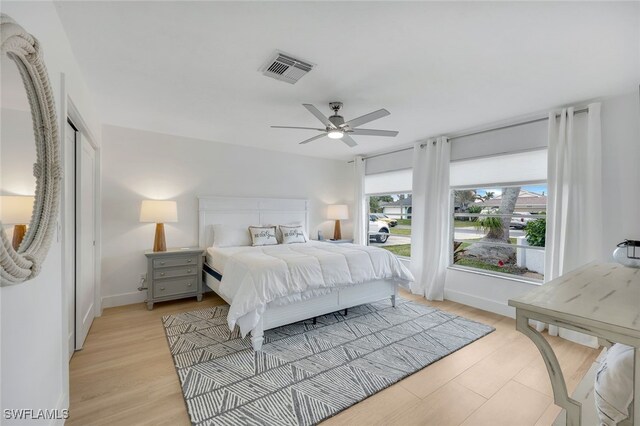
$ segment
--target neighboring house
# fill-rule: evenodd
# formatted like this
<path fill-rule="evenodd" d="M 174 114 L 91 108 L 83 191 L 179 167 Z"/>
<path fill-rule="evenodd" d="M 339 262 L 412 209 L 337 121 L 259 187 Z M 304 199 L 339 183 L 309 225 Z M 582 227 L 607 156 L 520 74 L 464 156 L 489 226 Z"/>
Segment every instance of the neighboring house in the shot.
<path fill-rule="evenodd" d="M 547 202 L 547 197 L 545 193 L 537 193 L 525 190 L 521 190 L 516 203 L 515 212 L 523 212 L 538 213 L 546 210 Z M 499 208 L 502 200 L 500 194 L 495 197 L 483 202 L 475 203 L 485 208 Z"/>
<path fill-rule="evenodd" d="M 410 194 L 406 198 L 400 199 L 393 202 L 381 202 L 380 206 L 382 209 L 382 213 L 392 218 L 399 219 L 411 219 L 412 211 L 412 198 Z"/>

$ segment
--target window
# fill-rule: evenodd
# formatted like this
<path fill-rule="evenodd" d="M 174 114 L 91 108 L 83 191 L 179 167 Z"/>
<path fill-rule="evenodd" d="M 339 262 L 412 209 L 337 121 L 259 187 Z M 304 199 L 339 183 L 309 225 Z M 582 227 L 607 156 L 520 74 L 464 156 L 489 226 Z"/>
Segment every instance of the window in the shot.
<path fill-rule="evenodd" d="M 404 257 L 410 257 L 411 251 L 411 204 L 412 200 L 411 193 L 388 193 L 390 194 L 372 195 L 368 196 L 369 206 L 369 244 L 386 249 L 399 256 Z"/>
<path fill-rule="evenodd" d="M 411 251 L 411 208 L 412 199 L 411 194 L 413 173 L 410 167 L 411 151 L 405 151 L 378 157 L 366 161 L 367 172 L 365 179 L 365 192 L 369 206 L 368 239 L 368 244 L 386 249 L 401 257 L 410 257 Z"/>
<path fill-rule="evenodd" d="M 452 190 L 453 224 L 452 265 L 462 268 L 512 276 L 540 283 L 544 278 L 544 265 L 547 195 L 547 187 L 545 183 L 531 183 L 518 186 L 483 187 L 479 188 L 457 188 Z"/>

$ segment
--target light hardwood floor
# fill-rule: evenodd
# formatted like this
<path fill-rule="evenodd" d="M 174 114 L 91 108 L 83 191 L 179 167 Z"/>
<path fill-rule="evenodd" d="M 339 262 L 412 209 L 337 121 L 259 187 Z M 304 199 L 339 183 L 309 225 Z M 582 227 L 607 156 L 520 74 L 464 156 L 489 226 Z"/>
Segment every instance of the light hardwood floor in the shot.
<path fill-rule="evenodd" d="M 323 425 L 366 425 L 383 424 L 394 425 L 535 426 L 550 425 L 559 412 L 553 401 L 550 384 L 543 361 L 534 345 L 516 330 L 512 319 L 452 302 L 430 302 L 403 292 L 402 296 L 496 327 L 496 331 L 327 420 Z M 153 311 L 147 311 L 144 304 L 133 305 L 108 309 L 93 324 L 83 350 L 74 354 L 70 364 L 70 425 L 190 425 L 179 383 L 168 348 L 160 318 L 164 315 L 222 304 L 222 300 L 209 294 L 200 304 L 194 300 L 158 303 Z M 547 336 L 560 360 L 570 391 L 576 386 L 599 352 L 561 339 Z"/>

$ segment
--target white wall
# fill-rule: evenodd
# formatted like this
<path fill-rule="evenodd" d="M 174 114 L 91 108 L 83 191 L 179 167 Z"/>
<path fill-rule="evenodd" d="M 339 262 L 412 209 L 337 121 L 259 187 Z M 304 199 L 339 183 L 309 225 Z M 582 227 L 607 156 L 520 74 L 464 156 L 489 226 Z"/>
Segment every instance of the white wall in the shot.
<path fill-rule="evenodd" d="M 178 201 L 178 222 L 165 225 L 168 246 L 194 246 L 198 241 L 197 195 L 298 198 L 307 198 L 310 202 L 310 236 L 315 239 L 319 227 L 327 238 L 333 233 L 333 223 L 326 220 L 326 205 L 336 203 L 353 203 L 352 165 L 342 161 L 320 159 L 278 152 L 110 126 L 103 126 L 103 186 L 102 231 L 103 235 L 102 282 L 103 307 L 139 302 L 145 299 L 146 293 L 137 292 L 141 274 L 146 272 L 146 259 L 143 252 L 153 247 L 154 225 L 139 223 L 140 204 L 143 199 L 173 199 Z M 344 237 L 351 236 L 351 222 L 344 221 Z"/>
<path fill-rule="evenodd" d="M 640 161 L 640 105 L 637 92 L 606 99 L 602 102 L 602 130 L 603 214 L 603 244 L 601 260 L 612 261 L 611 254 L 616 244 L 625 239 L 640 239 L 640 200 L 638 186 L 640 182 L 640 169 L 637 165 Z M 448 269 L 445 288 L 445 298 L 502 314 L 514 316 L 514 310 L 507 305 L 508 300 L 532 289 L 534 285 L 521 282 L 457 270 Z"/>
<path fill-rule="evenodd" d="M 51 409 L 68 407 L 67 317 L 62 272 L 62 246 L 60 238 L 61 233 L 56 233 L 40 275 L 35 279 L 19 285 L 0 288 L 0 369 L 1 409 L 16 408 Z M 70 97 L 83 114 L 95 133 L 99 135 L 100 122 L 93 108 L 89 93 L 73 54 L 52 2 L 18 2 L 2 1 L 1 9 L 39 39 L 42 47 L 59 115 L 59 124 L 64 121 L 66 96 Z M 6 127 L 17 123 L 3 122 L 3 135 Z M 3 180 L 22 179 L 3 175 Z M 32 138 L 32 129 L 28 128 L 29 134 Z M 39 424 L 52 423 L 42 420 Z M 29 166 L 29 176 L 33 166 Z"/>

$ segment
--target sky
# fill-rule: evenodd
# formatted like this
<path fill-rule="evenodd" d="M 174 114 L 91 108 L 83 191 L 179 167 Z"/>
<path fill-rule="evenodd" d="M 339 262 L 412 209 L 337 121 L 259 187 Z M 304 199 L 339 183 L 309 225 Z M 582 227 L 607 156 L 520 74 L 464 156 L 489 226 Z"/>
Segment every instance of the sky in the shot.
<path fill-rule="evenodd" d="M 541 193 L 547 194 L 548 192 L 546 184 L 541 184 L 537 185 L 530 185 L 522 186 L 521 189 L 536 193 L 543 194 Z M 502 193 L 502 188 L 481 188 L 477 190 L 477 195 L 484 196 L 488 192 L 493 192 L 496 197 Z"/>

